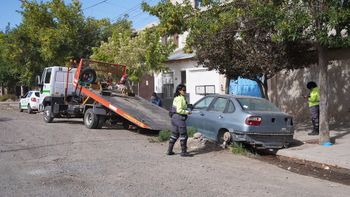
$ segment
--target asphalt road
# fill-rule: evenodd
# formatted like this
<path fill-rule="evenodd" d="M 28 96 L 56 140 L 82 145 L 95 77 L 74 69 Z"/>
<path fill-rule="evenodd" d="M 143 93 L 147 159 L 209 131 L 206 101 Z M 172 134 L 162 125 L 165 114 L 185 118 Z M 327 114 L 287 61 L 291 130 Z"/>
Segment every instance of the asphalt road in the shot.
<path fill-rule="evenodd" d="M 350 196 L 350 187 L 345 185 L 296 174 L 264 162 L 238 155 L 231 154 L 226 150 L 219 150 L 205 151 L 188 158 L 183 158 L 178 155 L 170 156 L 165 156 L 166 144 L 149 142 L 149 136 L 119 129 L 108 129 L 90 130 L 86 128 L 81 120 L 57 120 L 50 124 L 44 123 L 41 114 L 31 114 L 21 113 L 15 110 L 0 107 L 0 196 L 142 196 L 264 196 L 318 196 Z"/>

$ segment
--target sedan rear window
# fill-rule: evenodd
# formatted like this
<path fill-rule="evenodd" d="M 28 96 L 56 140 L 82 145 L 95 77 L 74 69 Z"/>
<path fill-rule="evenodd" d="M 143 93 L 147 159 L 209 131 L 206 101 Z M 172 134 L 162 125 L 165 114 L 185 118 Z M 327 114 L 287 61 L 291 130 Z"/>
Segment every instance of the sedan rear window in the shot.
<path fill-rule="evenodd" d="M 246 98 L 237 98 L 238 101 L 244 110 L 251 111 L 267 111 L 276 112 L 280 112 L 280 111 L 275 105 L 268 101 L 264 99 Z"/>

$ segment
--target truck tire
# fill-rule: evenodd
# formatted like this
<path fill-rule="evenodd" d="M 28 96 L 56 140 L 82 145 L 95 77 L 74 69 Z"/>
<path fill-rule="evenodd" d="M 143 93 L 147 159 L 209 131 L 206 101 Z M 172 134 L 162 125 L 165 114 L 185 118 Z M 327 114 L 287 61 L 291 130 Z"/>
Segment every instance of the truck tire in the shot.
<path fill-rule="evenodd" d="M 87 128 L 92 129 L 96 129 L 98 127 L 99 123 L 99 119 L 98 115 L 97 115 L 93 113 L 93 109 L 92 108 L 88 108 L 90 109 L 87 109 L 84 115 L 84 123 Z"/>
<path fill-rule="evenodd" d="M 52 123 L 52 122 L 54 118 L 52 116 L 51 106 L 45 106 L 43 114 L 43 118 L 46 123 Z"/>
<path fill-rule="evenodd" d="M 89 67 L 85 67 L 87 68 L 82 69 L 81 73 L 81 77 L 80 78 L 82 82 L 86 84 L 90 84 L 95 82 L 97 77 L 96 78 L 96 74 L 95 70 Z"/>

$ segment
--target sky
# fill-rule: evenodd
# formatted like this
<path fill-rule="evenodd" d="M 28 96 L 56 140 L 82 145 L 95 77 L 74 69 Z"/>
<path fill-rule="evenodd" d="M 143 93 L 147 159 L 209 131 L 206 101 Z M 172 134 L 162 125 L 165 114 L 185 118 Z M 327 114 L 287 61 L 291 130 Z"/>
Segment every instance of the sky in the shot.
<path fill-rule="evenodd" d="M 93 17 L 97 19 L 105 18 L 109 18 L 113 23 L 120 17 L 124 16 L 125 14 L 129 14 L 129 19 L 133 21 L 133 26 L 136 30 L 142 28 L 148 24 L 158 21 L 156 17 L 148 15 L 147 13 L 142 12 L 141 7 L 142 1 L 144 1 L 152 5 L 154 5 L 161 0 L 79 0 L 81 2 L 83 11 L 85 16 Z M 4 31 L 9 22 L 12 28 L 21 23 L 22 19 L 21 13 L 16 12 L 21 10 L 21 4 L 20 0 L 0 0 L 0 31 Z M 66 4 L 70 4 L 71 0 L 64 0 Z M 43 1 L 45 2 L 50 0 L 35 0 L 38 2 Z"/>

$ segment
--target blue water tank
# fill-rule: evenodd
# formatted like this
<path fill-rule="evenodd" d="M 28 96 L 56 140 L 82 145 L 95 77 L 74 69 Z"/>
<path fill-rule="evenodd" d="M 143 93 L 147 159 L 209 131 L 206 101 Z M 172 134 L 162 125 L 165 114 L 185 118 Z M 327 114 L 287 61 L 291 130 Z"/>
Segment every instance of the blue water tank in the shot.
<path fill-rule="evenodd" d="M 251 96 L 258 97 L 262 97 L 261 91 L 256 81 L 251 80 L 239 77 L 237 80 L 230 80 L 229 89 L 229 94 L 240 95 Z"/>

